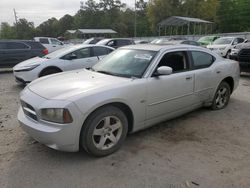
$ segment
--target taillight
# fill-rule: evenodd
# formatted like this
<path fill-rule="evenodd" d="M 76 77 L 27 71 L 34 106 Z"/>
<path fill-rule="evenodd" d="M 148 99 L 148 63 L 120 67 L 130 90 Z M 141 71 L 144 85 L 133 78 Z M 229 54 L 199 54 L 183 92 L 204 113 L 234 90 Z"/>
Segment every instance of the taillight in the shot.
<path fill-rule="evenodd" d="M 45 49 L 41 52 L 45 55 L 49 54 L 48 53 L 48 49 Z"/>

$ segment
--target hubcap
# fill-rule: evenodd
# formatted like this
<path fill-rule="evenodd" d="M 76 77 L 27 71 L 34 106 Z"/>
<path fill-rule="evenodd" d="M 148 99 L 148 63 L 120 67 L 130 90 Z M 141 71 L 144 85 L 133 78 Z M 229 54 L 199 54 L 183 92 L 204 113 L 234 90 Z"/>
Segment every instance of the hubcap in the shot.
<path fill-rule="evenodd" d="M 217 92 L 215 103 L 216 103 L 216 107 L 218 108 L 222 108 L 226 105 L 228 98 L 228 92 L 226 87 L 221 87 Z"/>
<path fill-rule="evenodd" d="M 93 132 L 92 139 L 95 146 L 97 148 L 101 150 L 104 150 L 109 149 L 115 145 L 119 140 L 121 136 L 122 132 L 122 124 L 119 118 L 115 116 L 107 116 L 105 117 L 99 121 L 95 128 Z"/>

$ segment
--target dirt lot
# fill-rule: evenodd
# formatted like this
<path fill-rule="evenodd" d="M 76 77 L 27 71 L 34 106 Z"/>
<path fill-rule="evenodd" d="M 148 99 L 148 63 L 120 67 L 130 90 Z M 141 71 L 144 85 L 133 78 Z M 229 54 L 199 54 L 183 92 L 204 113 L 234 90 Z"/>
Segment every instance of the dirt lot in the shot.
<path fill-rule="evenodd" d="M 227 108 L 220 111 L 211 111 L 207 109 L 201 109 L 174 120 L 163 123 L 151 128 L 129 136 L 121 150 L 110 156 L 103 158 L 95 158 L 88 156 L 85 152 L 71 153 L 60 152 L 48 148 L 36 142 L 20 129 L 16 117 L 19 104 L 18 96 L 22 88 L 15 83 L 11 73 L 1 73 L 0 78 L 0 187 L 19 187 L 23 188 L 38 187 L 104 187 L 127 187 L 146 187 L 179 188 L 191 187 L 214 188 L 250 188 L 250 76 L 242 76 L 238 90 L 234 93 Z"/>

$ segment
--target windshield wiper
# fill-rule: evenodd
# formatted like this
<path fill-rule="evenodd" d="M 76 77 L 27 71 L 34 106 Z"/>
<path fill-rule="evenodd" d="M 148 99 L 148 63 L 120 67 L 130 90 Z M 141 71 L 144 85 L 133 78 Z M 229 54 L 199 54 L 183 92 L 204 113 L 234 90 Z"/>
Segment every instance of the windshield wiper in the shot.
<path fill-rule="evenodd" d="M 119 75 L 106 71 L 96 71 L 96 72 L 105 74 L 110 75 L 117 76 Z"/>

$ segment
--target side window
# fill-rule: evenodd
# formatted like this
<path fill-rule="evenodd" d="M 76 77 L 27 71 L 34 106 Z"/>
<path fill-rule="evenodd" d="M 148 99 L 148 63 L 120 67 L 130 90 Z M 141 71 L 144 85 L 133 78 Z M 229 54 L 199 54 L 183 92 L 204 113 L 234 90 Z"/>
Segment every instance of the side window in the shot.
<path fill-rule="evenodd" d="M 131 41 L 127 40 L 117 40 L 117 46 L 121 46 L 130 45 L 131 43 Z"/>
<path fill-rule="evenodd" d="M 17 50 L 25 49 L 29 49 L 29 46 L 26 45 L 22 43 L 16 42 L 7 42 L 6 45 L 6 49 L 14 49 L 12 50 L 16 49 L 14 50 L 19 49 Z"/>
<path fill-rule="evenodd" d="M 49 44 L 49 40 L 46 38 L 40 38 L 39 41 L 40 43 L 45 44 Z"/>
<path fill-rule="evenodd" d="M 173 70 L 173 72 L 179 72 L 188 70 L 189 67 L 188 64 L 186 52 L 180 51 L 178 52 L 171 52 L 164 55 L 158 65 L 158 67 L 165 66 L 171 67 Z"/>
<path fill-rule="evenodd" d="M 194 67 L 194 68 L 198 69 L 196 68 L 205 68 L 210 66 L 215 60 L 215 58 L 211 55 L 207 53 L 198 51 L 192 51 L 191 54 L 193 59 Z"/>
<path fill-rule="evenodd" d="M 89 48 L 83 48 L 78 50 L 77 50 L 71 53 L 75 55 L 76 55 L 76 59 L 79 59 L 91 57 L 91 49 Z"/>
<path fill-rule="evenodd" d="M 102 56 L 107 54 L 110 53 L 109 49 L 104 47 L 94 47 L 93 46 L 94 56 Z"/>
<path fill-rule="evenodd" d="M 245 40 L 242 38 L 238 38 L 238 43 L 243 43 Z"/>
<path fill-rule="evenodd" d="M 56 45 L 60 45 L 63 44 L 59 41 L 55 39 L 50 39 L 51 43 L 51 44 Z"/>
<path fill-rule="evenodd" d="M 6 49 L 6 44 L 4 42 L 0 42 L 0 50 Z"/>

